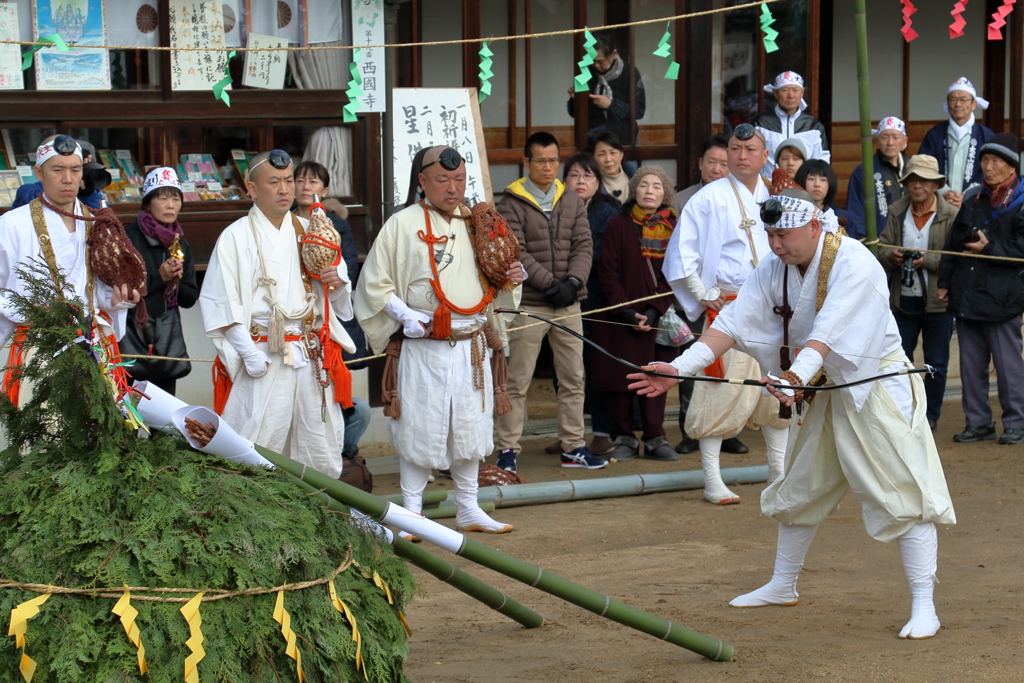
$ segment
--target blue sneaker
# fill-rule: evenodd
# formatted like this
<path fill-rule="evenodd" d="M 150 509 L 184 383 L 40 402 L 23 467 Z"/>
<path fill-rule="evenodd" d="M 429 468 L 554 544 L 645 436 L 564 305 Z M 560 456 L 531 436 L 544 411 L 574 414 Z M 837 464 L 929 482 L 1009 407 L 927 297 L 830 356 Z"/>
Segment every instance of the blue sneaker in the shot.
<path fill-rule="evenodd" d="M 504 449 L 499 452 L 496 464 L 498 468 L 506 471 L 515 473 L 517 470 L 517 456 L 514 450 L 510 449 Z"/>
<path fill-rule="evenodd" d="M 601 469 L 605 467 L 609 464 L 608 460 L 593 455 L 586 446 L 582 446 L 570 452 L 563 452 L 561 456 L 561 466 L 564 468 L 579 468 L 591 470 Z"/>

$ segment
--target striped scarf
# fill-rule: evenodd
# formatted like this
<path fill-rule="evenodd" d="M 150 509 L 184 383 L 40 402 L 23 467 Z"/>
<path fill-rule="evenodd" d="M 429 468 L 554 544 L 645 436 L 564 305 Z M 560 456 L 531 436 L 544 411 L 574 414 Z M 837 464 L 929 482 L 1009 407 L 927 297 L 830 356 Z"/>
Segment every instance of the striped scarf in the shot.
<path fill-rule="evenodd" d="M 674 209 L 670 207 L 663 208 L 653 213 L 648 213 L 638 205 L 633 205 L 630 214 L 634 224 L 640 228 L 641 234 L 641 253 L 644 258 L 653 259 L 663 259 L 676 222 L 676 215 Z"/>

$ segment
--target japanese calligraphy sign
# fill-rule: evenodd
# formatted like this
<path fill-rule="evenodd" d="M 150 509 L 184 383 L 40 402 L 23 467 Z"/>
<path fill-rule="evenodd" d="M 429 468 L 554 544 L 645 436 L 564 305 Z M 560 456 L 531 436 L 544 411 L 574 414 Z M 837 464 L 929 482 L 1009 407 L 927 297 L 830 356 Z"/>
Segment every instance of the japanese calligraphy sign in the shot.
<path fill-rule="evenodd" d="M 371 48 L 361 47 L 359 67 L 362 80 L 361 87 L 364 93 L 360 98 L 359 112 L 386 112 L 385 73 L 385 51 L 381 48 Z M 352 0 L 352 25 L 353 45 L 358 46 L 385 44 L 383 0 Z"/>
<path fill-rule="evenodd" d="M 172 51 L 171 86 L 173 90 L 208 90 L 224 78 L 227 56 L 227 51 L 195 51 L 196 47 L 209 48 L 225 48 L 225 36 L 222 10 L 218 0 L 170 0 L 169 17 L 170 45 L 174 48 L 181 48 Z"/>
<path fill-rule="evenodd" d="M 249 51 L 245 53 L 245 72 L 243 78 L 243 85 L 251 87 L 270 89 L 282 89 L 284 85 L 287 59 L 287 52 L 278 50 L 271 51 Z M 276 47 L 287 47 L 288 39 L 254 33 L 250 33 L 247 40 L 249 48 Z"/>
<path fill-rule="evenodd" d="M 458 150 L 466 162 L 467 174 L 466 199 L 469 203 L 480 201 L 493 201 L 481 118 L 476 88 L 395 88 L 393 94 L 392 130 L 394 162 L 394 185 L 392 192 L 396 206 L 404 203 L 408 190 L 413 158 L 420 149 L 437 145 L 446 145 Z"/>
<path fill-rule="evenodd" d="M 39 90 L 110 90 L 110 74 L 107 51 L 94 49 L 75 49 L 73 44 L 106 44 L 106 29 L 103 0 L 36 0 L 33 4 L 34 39 L 56 33 L 73 49 L 65 52 L 52 49 L 42 49 L 36 56 L 36 85 Z"/>
<path fill-rule="evenodd" d="M 23 89 L 23 80 L 21 66 L 21 51 L 19 45 L 1 44 L 0 49 L 0 90 L 13 89 Z M 16 4 L 10 3 L 0 3 L 0 40 L 19 40 L 18 8 Z"/>

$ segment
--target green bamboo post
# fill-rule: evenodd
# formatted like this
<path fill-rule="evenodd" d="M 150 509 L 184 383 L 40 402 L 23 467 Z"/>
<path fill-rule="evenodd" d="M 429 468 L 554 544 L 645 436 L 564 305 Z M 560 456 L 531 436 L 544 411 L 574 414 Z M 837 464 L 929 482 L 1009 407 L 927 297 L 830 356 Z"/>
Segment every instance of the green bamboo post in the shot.
<path fill-rule="evenodd" d="M 855 28 L 856 42 L 861 148 L 863 171 L 865 224 L 865 240 L 871 251 L 877 254 L 878 227 L 876 223 L 876 197 L 874 189 L 874 171 L 873 158 L 874 154 L 873 137 L 871 133 L 871 116 L 868 69 L 867 29 L 865 0 L 855 0 Z"/>
<path fill-rule="evenodd" d="M 460 546 L 452 551 L 476 563 L 549 593 L 599 615 L 692 651 L 714 661 L 728 661 L 732 657 L 733 647 L 727 643 L 696 632 L 671 621 L 625 604 L 519 559 L 512 557 L 422 517 L 416 516 L 421 528 L 437 531 L 438 537 L 450 540 L 458 537 Z M 389 516 L 389 507 L 394 504 L 327 476 L 295 461 L 256 445 L 256 450 L 277 467 L 295 476 L 316 489 L 325 491 L 330 497 L 379 520 Z"/>
<path fill-rule="evenodd" d="M 434 507 L 448 499 L 448 489 L 433 489 L 432 490 L 428 490 L 423 493 L 422 501 L 423 507 Z"/>
<path fill-rule="evenodd" d="M 538 628 L 544 624 L 543 616 L 449 563 L 412 543 L 397 536 L 391 541 L 395 554 L 496 611 L 512 619 L 527 628 Z M 328 509 L 338 512 L 349 513 L 349 508 L 322 491 L 291 475 L 296 484 L 310 495 L 325 503 Z"/>

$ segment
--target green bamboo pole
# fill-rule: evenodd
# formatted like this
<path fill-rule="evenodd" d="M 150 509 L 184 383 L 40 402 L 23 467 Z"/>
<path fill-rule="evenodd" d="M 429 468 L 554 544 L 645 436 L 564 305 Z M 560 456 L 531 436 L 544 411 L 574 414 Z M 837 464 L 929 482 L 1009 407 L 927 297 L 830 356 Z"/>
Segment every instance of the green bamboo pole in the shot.
<path fill-rule="evenodd" d="M 412 543 L 395 535 L 391 541 L 395 554 L 496 611 L 512 619 L 527 628 L 536 628 L 542 626 L 544 622 L 543 616 L 449 563 Z M 350 509 L 324 492 L 291 475 L 296 484 L 310 495 L 325 503 L 328 509 L 338 512 L 349 513 Z"/>
<path fill-rule="evenodd" d="M 871 114 L 868 69 L 867 29 L 865 0 L 855 0 L 855 27 L 856 43 L 861 147 L 863 169 L 864 203 L 866 234 L 865 240 L 872 252 L 877 253 L 876 195 L 874 189 L 874 168 L 873 164 L 874 148 L 871 130 Z"/>
<path fill-rule="evenodd" d="M 424 507 L 428 507 L 435 506 L 445 501 L 448 497 L 448 489 L 431 489 L 423 492 L 422 503 Z"/>
<path fill-rule="evenodd" d="M 423 537 L 432 536 L 451 551 L 476 563 L 549 593 L 599 615 L 697 653 L 714 661 L 729 661 L 734 647 L 724 642 L 696 632 L 671 621 L 625 604 L 526 562 L 505 554 L 425 518 L 408 512 L 401 507 L 348 485 L 257 445 L 256 450 L 277 467 L 293 475 L 340 502 L 386 523 L 413 520 L 404 531 Z"/>
<path fill-rule="evenodd" d="M 455 517 L 457 513 L 457 505 L 453 502 L 446 501 L 431 507 L 423 507 L 422 514 L 428 519 L 435 520 Z M 495 509 L 495 503 L 491 502 L 483 502 L 479 504 L 483 511 L 489 513 Z"/>

